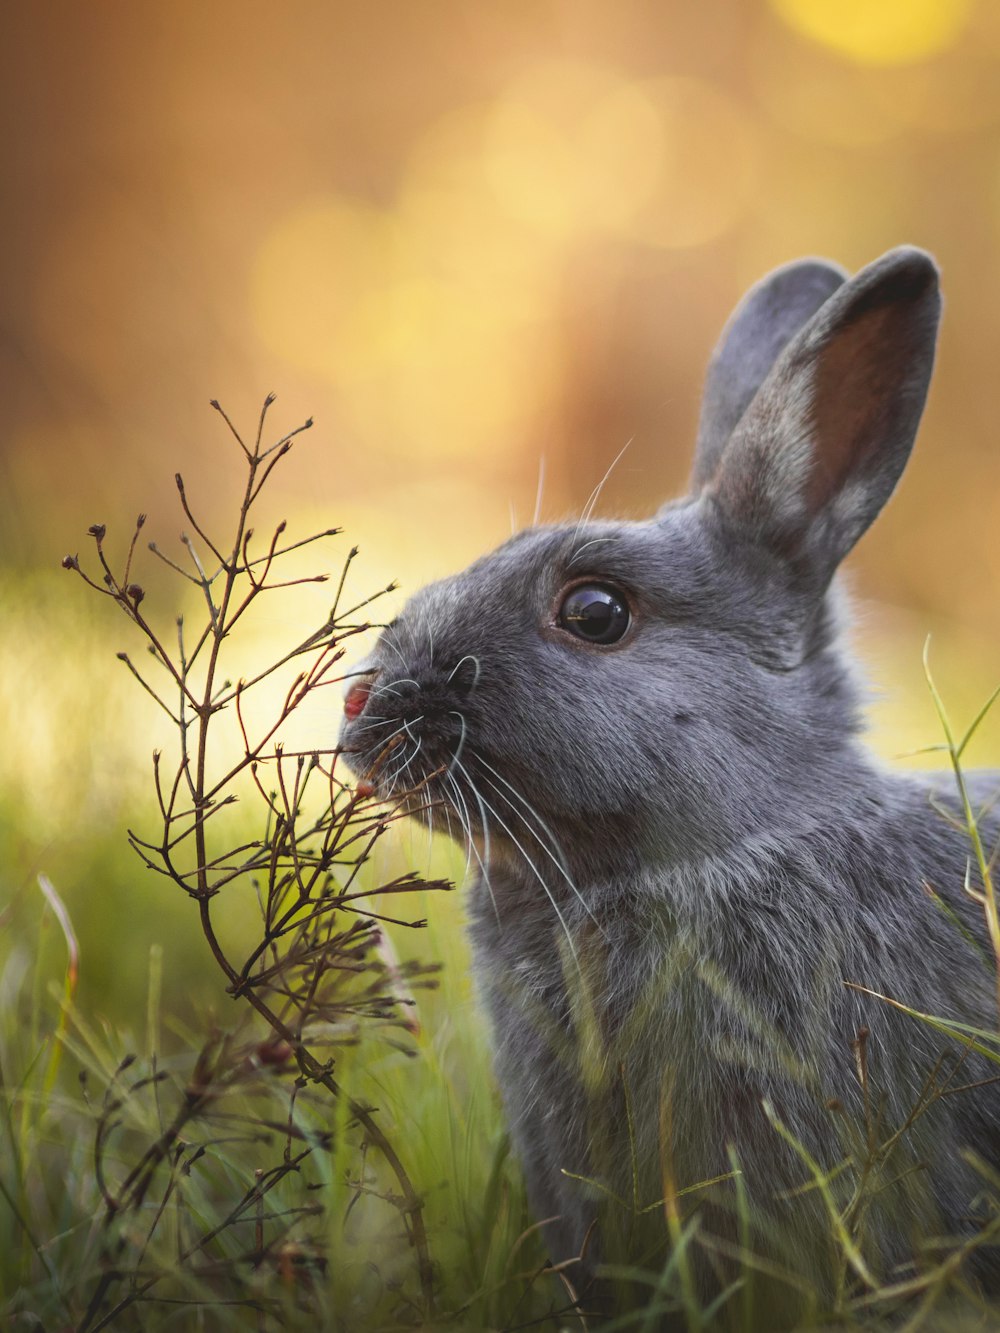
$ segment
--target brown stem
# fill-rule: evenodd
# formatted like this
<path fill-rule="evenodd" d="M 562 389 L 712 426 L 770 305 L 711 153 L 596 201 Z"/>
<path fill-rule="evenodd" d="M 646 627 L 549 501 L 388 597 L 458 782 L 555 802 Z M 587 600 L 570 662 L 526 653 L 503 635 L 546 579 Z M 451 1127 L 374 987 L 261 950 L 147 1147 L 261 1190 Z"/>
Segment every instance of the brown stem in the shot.
<path fill-rule="evenodd" d="M 103 547 L 104 525 L 92 527 L 104 585 L 86 575 L 73 555 L 63 561 L 97 591 L 112 597 L 145 637 L 150 651 L 176 687 L 179 707 L 172 711 L 123 653 L 123 661 L 178 728 L 179 760 L 171 782 L 162 778 L 159 752 L 154 755 L 154 783 L 164 832 L 159 844 L 128 835 L 141 860 L 197 899 L 202 933 L 234 999 L 241 996 L 295 1056 L 302 1077 L 340 1098 L 397 1183 L 400 1208 L 416 1261 L 426 1318 L 435 1313 L 433 1274 L 422 1202 L 396 1150 L 369 1108 L 349 1096 L 334 1076 L 332 1061 L 322 1062 L 301 1038 L 310 1016 L 336 1010 L 379 1017 L 395 1001 L 381 993 L 366 956 L 376 914 L 363 912 L 363 901 L 372 894 L 352 890 L 361 865 L 398 812 L 368 812 L 334 775 L 338 750 L 283 755 L 275 735 L 310 692 L 332 683 L 344 639 L 368 627 L 349 620 L 374 597 L 342 613 L 340 602 L 356 547 L 345 560 L 329 617 L 322 627 L 251 679 L 234 687 L 220 677 L 221 646 L 261 592 L 326 579 L 326 575 L 270 583 L 272 566 L 279 557 L 335 530 L 279 547 L 285 524 L 278 526 L 262 557 L 250 559 L 250 512 L 272 472 L 310 421 L 263 450 L 260 443 L 271 395 L 262 410 L 252 449 L 215 402 L 246 458 L 246 477 L 231 554 L 226 557 L 195 518 L 179 473 L 176 479 L 180 502 L 196 536 L 219 564 L 208 574 L 192 542 L 185 538 L 197 578 L 150 544 L 155 555 L 202 590 L 209 615 L 188 653 L 178 620 L 178 656 L 171 657 L 139 605 L 145 594 L 128 580 L 142 519 L 136 523 L 121 580 L 114 576 Z M 224 885 L 244 875 L 259 875 L 264 884 L 258 891 L 264 923 L 263 939 L 240 969 L 233 965 L 216 931 L 211 901 Z M 209 820 L 236 796 L 225 789 L 247 771 L 269 810 L 264 839 L 209 853 Z M 306 653 L 313 654 L 288 688 L 276 722 L 255 745 L 249 739 L 241 705 L 244 692 Z M 98 1171 L 108 1222 L 146 1195 L 153 1177 L 176 1144 L 178 1120 L 140 1160 L 115 1197 Z M 245 751 L 217 782 L 208 779 L 209 731 L 213 717 L 233 701 Z M 159 1280 L 159 1274 L 133 1286 L 108 1313 L 100 1313 L 112 1284 L 123 1278 L 120 1249 L 98 1281 L 79 1328 L 103 1329 Z M 183 1263 L 262 1198 L 280 1176 L 267 1172 L 227 1219 L 179 1257 Z M 319 818 L 302 815 L 304 792 L 314 767 L 329 781 L 327 805 Z M 259 763 L 275 761 L 278 795 L 269 796 L 257 772 Z M 359 979 L 344 1001 L 337 978 L 351 973 Z M 285 758 L 297 761 L 294 783 L 285 780 Z M 345 884 L 333 879 L 333 866 L 349 866 Z M 98 1129 L 98 1155 L 110 1112 L 107 1108 Z M 404 876 L 384 890 L 404 892 L 409 883 Z M 342 929 L 337 912 L 354 913 L 351 926 Z M 289 1144 L 282 1172 L 297 1168 Z M 198 1108 L 192 1101 L 183 1113 L 188 1119 Z M 375 763 L 382 763 L 393 748 L 391 743 Z M 331 756 L 326 768 L 319 754 Z"/>

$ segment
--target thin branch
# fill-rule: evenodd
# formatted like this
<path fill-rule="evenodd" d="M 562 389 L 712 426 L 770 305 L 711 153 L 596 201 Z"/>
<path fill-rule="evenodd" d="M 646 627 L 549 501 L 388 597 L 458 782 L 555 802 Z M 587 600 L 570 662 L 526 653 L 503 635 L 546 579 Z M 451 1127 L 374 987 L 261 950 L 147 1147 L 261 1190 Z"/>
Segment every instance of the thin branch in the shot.
<path fill-rule="evenodd" d="M 354 1041 L 355 1021 L 397 1022 L 399 977 L 417 986 L 430 970 L 415 962 L 392 979 L 373 951 L 381 921 L 419 930 L 426 921 L 370 911 L 371 896 L 446 886 L 407 875 L 381 887 L 359 887 L 358 875 L 380 838 L 405 811 L 426 808 L 418 793 L 434 773 L 390 809 L 371 808 L 334 775 L 339 748 L 283 751 L 281 729 L 313 691 L 338 683 L 344 640 L 366 629 L 356 612 L 396 587 L 393 583 L 344 612 L 339 607 L 357 548 L 352 548 L 342 565 L 330 615 L 318 630 L 234 687 L 221 675 L 220 649 L 261 592 L 328 581 L 326 573 L 270 581 L 276 559 L 341 531 L 338 527 L 282 544 L 285 523 L 276 526 L 264 555 L 252 556 L 250 513 L 279 462 L 312 419 L 263 449 L 263 433 L 273 394 L 264 401 L 252 450 L 218 403 L 212 402 L 242 450 L 247 467 L 229 556 L 225 555 L 195 518 L 182 476 L 175 475 L 181 507 L 197 539 L 219 564 L 210 574 L 192 537 L 181 537 L 197 574 L 193 575 L 151 542 L 148 549 L 168 568 L 202 590 L 208 615 L 186 644 L 183 619 L 176 617 L 177 655 L 171 657 L 140 605 L 146 593 L 130 580 L 142 517 L 137 523 L 119 580 L 105 556 L 103 524 L 91 528 L 104 585 L 89 576 L 74 555 L 63 561 L 93 589 L 113 598 L 134 623 L 178 690 L 179 708 L 171 708 L 123 653 L 121 658 L 175 726 L 179 750 L 176 768 L 168 782 L 159 749 L 153 755 L 153 779 L 160 819 L 160 836 L 149 839 L 130 829 L 129 840 L 141 861 L 197 900 L 202 933 L 229 992 L 269 1027 L 271 1041 L 298 1070 L 295 1089 L 314 1086 L 342 1104 L 395 1181 L 394 1193 L 376 1193 L 398 1208 L 414 1252 L 423 1299 L 421 1319 L 434 1316 L 433 1273 L 421 1200 L 401 1159 L 370 1109 L 350 1096 L 334 1076 L 332 1061 L 320 1054 L 331 1028 L 352 1024 L 339 1040 Z M 123 1264 L 130 1233 L 124 1225 L 79 1327 L 95 1333 L 148 1293 L 163 1274 L 142 1274 L 141 1266 L 169 1200 L 201 1154 L 174 1151 L 182 1128 L 196 1114 L 206 1113 L 223 1086 L 208 1066 L 172 1120 L 166 1116 L 157 1138 L 132 1166 L 115 1194 L 100 1175 L 107 1223 L 138 1208 L 166 1173 L 135 1263 Z M 318 1146 L 317 1138 L 297 1158 L 291 1151 L 294 1127 L 288 1122 L 284 1160 L 278 1174 L 265 1173 L 225 1221 L 179 1252 L 178 1264 L 190 1263 L 217 1236 L 240 1220 L 255 1222 L 257 1262 L 264 1251 L 264 1221 L 311 1215 L 313 1207 L 265 1211 L 264 1194 Z M 241 882 L 251 889 L 261 909 L 261 934 L 238 967 L 216 929 L 212 901 Z M 288 667 L 293 671 L 274 720 L 252 741 L 244 707 L 246 692 Z M 229 838 L 221 815 L 237 798 L 241 778 L 262 799 L 263 836 Z M 217 778 L 208 778 L 214 719 L 232 703 L 243 753 Z M 121 1121 L 121 1098 L 107 1101 L 98 1126 L 98 1158 Z M 111 1309 L 104 1305 L 114 1283 L 127 1277 L 131 1288 Z M 390 740 L 372 766 L 377 770 L 398 745 Z M 274 791 L 268 791 L 261 764 L 273 764 Z M 208 820 L 215 820 L 210 853 Z"/>
<path fill-rule="evenodd" d="M 142 687 L 167 714 L 176 726 L 180 726 L 180 720 L 143 677 L 125 652 L 116 653 L 117 659 L 123 662 Z"/>

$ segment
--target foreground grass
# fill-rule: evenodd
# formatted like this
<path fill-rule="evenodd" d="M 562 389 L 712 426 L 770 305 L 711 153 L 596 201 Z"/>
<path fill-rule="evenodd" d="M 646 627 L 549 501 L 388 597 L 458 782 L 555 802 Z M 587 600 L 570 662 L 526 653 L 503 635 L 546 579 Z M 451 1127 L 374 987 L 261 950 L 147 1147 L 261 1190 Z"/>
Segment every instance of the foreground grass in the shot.
<path fill-rule="evenodd" d="M 6 916 L 0 967 L 0 1163 L 0 1317 L 9 1327 L 101 1327 L 115 1300 L 86 1315 L 106 1271 L 119 1219 L 108 1217 L 107 1203 L 201 1088 L 203 1099 L 184 1122 L 137 1207 L 125 1211 L 119 1300 L 159 1272 L 160 1280 L 112 1319 L 113 1327 L 232 1327 L 375 1328 L 411 1326 L 421 1320 L 410 1255 L 395 1206 L 381 1197 L 386 1184 L 341 1102 L 332 1108 L 269 1061 L 266 1034 L 250 1025 L 227 1032 L 171 1017 L 187 1009 L 156 946 L 148 958 L 148 991 L 134 1023 L 117 1025 L 76 1002 L 88 960 L 81 954 L 78 977 L 52 904 L 39 893 L 21 898 Z M 337 1066 L 341 1086 L 376 1111 L 421 1190 L 432 1244 L 441 1324 L 461 1328 L 503 1327 L 538 1319 L 567 1301 L 557 1281 L 538 1274 L 544 1262 L 515 1164 L 509 1158 L 481 1025 L 470 995 L 457 912 L 449 903 L 423 943 L 444 962 L 441 987 L 418 996 L 419 1030 L 388 1028 L 355 1046 L 341 1042 Z M 310 1146 L 305 1159 L 258 1199 L 253 1191 Z M 442 869 L 460 873 L 464 865 L 443 847 L 435 852 Z M 203 944 L 195 934 L 171 941 L 171 950 Z"/>
<path fill-rule="evenodd" d="M 57 899 L 33 886 L 8 903 L 0 944 L 0 1324 L 5 1327 L 71 1329 L 495 1329 L 580 1327 L 559 1278 L 545 1270 L 545 1254 L 528 1212 L 518 1167 L 509 1154 L 481 1021 L 471 993 L 458 894 L 434 898 L 420 949 L 443 963 L 437 986 L 416 995 L 416 1023 L 357 1032 L 357 1045 L 339 1038 L 337 1069 L 342 1087 L 377 1113 L 422 1195 L 435 1272 L 436 1312 L 422 1310 L 413 1261 L 387 1181 L 345 1108 L 301 1086 L 268 1048 L 266 1032 L 249 1025 L 226 1027 L 222 1000 L 206 1020 L 173 983 L 170 956 L 205 947 L 196 930 L 152 947 L 145 958 L 145 992 L 129 1020 L 80 1001 L 89 964 Z M 909 1289 L 905 1277 L 867 1291 L 851 1283 L 834 1312 L 817 1297 L 799 1327 L 882 1328 L 887 1314 L 907 1330 L 995 1328 L 997 1317 L 955 1284 L 946 1260 L 938 1279 Z M 686 1308 L 680 1325 L 691 1330 L 764 1330 L 737 1289 L 715 1308 L 701 1308 L 684 1287 L 684 1257 L 697 1223 L 678 1217 L 675 1252 L 664 1274 L 627 1274 L 649 1290 L 649 1306 L 614 1326 L 655 1329 L 658 1309 Z M 110 1217 L 108 1207 L 156 1144 L 166 1144 L 138 1205 Z M 370 873 L 380 877 L 427 849 L 425 840 L 405 836 Z M 465 860 L 438 843 L 431 852 L 435 873 L 461 878 Z M 831 1211 L 831 1245 L 844 1247 L 836 1210 Z"/>

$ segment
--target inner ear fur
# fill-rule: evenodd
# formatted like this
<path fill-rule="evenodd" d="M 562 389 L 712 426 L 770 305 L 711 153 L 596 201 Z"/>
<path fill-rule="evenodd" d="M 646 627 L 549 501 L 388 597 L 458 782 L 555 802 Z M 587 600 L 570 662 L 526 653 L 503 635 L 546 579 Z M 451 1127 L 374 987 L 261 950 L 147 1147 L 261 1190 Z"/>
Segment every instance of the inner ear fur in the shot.
<path fill-rule="evenodd" d="M 822 585 L 877 515 L 898 482 L 912 447 L 929 388 L 940 309 L 937 268 L 927 253 L 909 247 L 892 250 L 840 287 L 786 346 L 737 425 L 706 490 L 732 521 L 756 540 L 809 568 Z"/>

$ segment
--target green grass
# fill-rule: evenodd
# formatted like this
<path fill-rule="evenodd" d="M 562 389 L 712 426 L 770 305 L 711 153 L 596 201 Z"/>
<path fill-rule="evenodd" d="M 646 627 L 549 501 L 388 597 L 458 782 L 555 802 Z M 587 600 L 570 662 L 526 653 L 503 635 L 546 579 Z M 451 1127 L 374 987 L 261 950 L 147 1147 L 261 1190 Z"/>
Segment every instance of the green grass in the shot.
<path fill-rule="evenodd" d="M 292 1078 L 272 1069 L 228 1072 L 202 1114 L 185 1124 L 178 1169 L 161 1168 L 141 1206 L 109 1226 L 94 1162 L 98 1125 L 109 1124 L 101 1166 L 107 1189 L 116 1189 L 183 1102 L 201 1047 L 212 1038 L 212 1023 L 175 1017 L 191 1008 L 157 945 L 146 955 L 147 994 L 133 1002 L 134 1023 L 79 1003 L 88 964 L 82 950 L 80 987 L 68 996 L 66 942 L 42 893 L 20 894 L 6 919 L 0 963 L 0 1069 L 3 1099 L 0 1129 L 0 1308 L 7 1317 L 32 1314 L 46 1326 L 78 1327 L 114 1244 L 123 1238 L 122 1270 L 164 1274 L 144 1300 L 122 1311 L 112 1326 L 149 1328 L 204 1316 L 206 1327 L 383 1328 L 414 1324 L 420 1297 L 397 1209 L 379 1197 L 387 1183 L 344 1108 L 308 1089 L 298 1090 L 294 1114 L 301 1145 L 324 1142 L 266 1198 L 264 1237 L 287 1261 L 253 1267 L 256 1204 L 190 1261 L 177 1257 L 228 1216 L 255 1182 L 255 1173 L 282 1165 Z M 421 950 L 445 963 L 438 988 L 416 993 L 420 1027 L 416 1035 L 394 1028 L 359 1035 L 358 1044 L 341 1046 L 336 1068 L 342 1085 L 376 1112 L 422 1193 L 436 1268 L 439 1319 L 451 1328 L 489 1328 L 532 1319 L 566 1300 L 551 1278 L 521 1279 L 543 1265 L 518 1172 L 509 1155 L 480 1020 L 472 1002 L 455 898 L 441 906 L 440 894 Z M 187 939 L 174 937 L 171 948 L 206 952 L 193 918 Z M 460 874 L 465 863 L 447 848 L 435 849 L 439 869 Z M 251 1025 L 233 1030 L 238 1050 L 250 1050 L 263 1034 Z M 145 1278 L 114 1283 L 118 1301 Z M 241 1299 L 266 1302 L 266 1315 L 230 1302 Z M 304 1217 L 281 1216 L 302 1207 L 318 1210 Z M 218 1000 L 214 1015 L 232 1020 Z"/>
<path fill-rule="evenodd" d="M 377 1018 L 342 1015 L 308 1044 L 331 1059 L 339 1094 L 294 1065 L 253 1010 L 228 990 L 199 923 L 198 903 L 177 885 L 145 868 L 127 845 L 126 831 L 157 828 L 147 757 L 163 740 L 163 718 L 113 659 L 131 629 L 95 613 L 84 592 L 53 573 L 0 582 L 0 702 L 10 719 L 0 757 L 0 1326 L 30 1329 L 332 1330 L 581 1328 L 562 1277 L 551 1271 L 507 1138 L 464 939 L 462 894 L 421 891 L 387 901 L 386 911 L 429 923 L 423 929 L 388 928 L 401 963 L 437 964 L 438 970 L 413 992 L 416 1008 Z M 609 1327 L 653 1330 L 668 1311 L 688 1333 L 770 1333 L 760 1293 L 776 1283 L 794 1290 L 801 1328 L 876 1329 L 889 1317 L 908 1332 L 998 1326 L 1000 1312 L 986 1311 L 958 1279 L 954 1252 L 919 1277 L 871 1275 L 862 1249 L 865 1201 L 851 1195 L 858 1162 L 824 1173 L 802 1148 L 803 1182 L 826 1206 L 833 1299 L 750 1253 L 754 1208 L 734 1159 L 731 1186 L 736 1225 L 730 1284 L 706 1305 L 698 1301 L 692 1260 L 700 1237 L 696 1187 L 656 1203 L 611 1199 L 623 1236 L 660 1214 L 671 1246 L 662 1270 L 645 1272 L 627 1252 L 613 1277 L 639 1304 Z M 466 858 L 456 848 L 397 825 L 362 871 L 358 886 L 369 891 L 414 868 L 426 879 L 461 880 Z M 420 1275 L 395 1177 L 367 1136 L 356 1108 L 369 1108 L 420 1198 L 433 1272 L 433 1309 Z M 242 881 L 218 899 L 214 924 L 235 959 L 259 936 L 259 914 L 251 885 Z M 987 919 L 1000 941 L 992 873 L 967 799 L 961 806 Z M 982 713 L 964 736 L 951 726 L 935 691 L 945 750 L 960 783 L 968 744 L 990 718 Z M 249 650 L 273 661 L 274 619 L 264 619 Z M 942 1031 L 942 1043 L 972 1039 L 994 1053 L 997 1034 Z M 983 1192 L 996 1213 L 1000 1182 L 983 1167 Z M 337 722 L 335 705 L 309 725 L 332 737 Z M 143 575 L 151 604 L 162 589 Z M 234 842 L 256 833 L 249 816 Z M 788 1132 L 773 1112 L 775 1134 Z"/>

